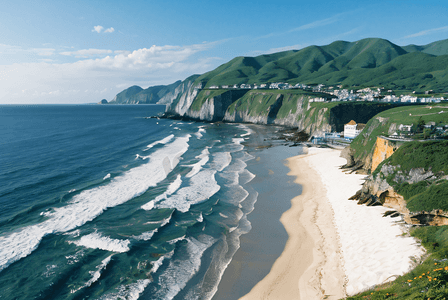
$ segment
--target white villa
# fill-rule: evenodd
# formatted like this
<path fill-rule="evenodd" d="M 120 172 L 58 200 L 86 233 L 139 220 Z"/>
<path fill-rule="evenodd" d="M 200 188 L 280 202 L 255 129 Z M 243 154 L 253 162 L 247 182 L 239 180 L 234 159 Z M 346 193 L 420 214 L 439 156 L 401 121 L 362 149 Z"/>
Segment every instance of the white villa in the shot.
<path fill-rule="evenodd" d="M 344 125 L 344 138 L 354 139 L 362 130 L 365 126 L 365 124 L 359 123 L 357 123 L 353 120 L 350 121 L 350 122 Z"/>

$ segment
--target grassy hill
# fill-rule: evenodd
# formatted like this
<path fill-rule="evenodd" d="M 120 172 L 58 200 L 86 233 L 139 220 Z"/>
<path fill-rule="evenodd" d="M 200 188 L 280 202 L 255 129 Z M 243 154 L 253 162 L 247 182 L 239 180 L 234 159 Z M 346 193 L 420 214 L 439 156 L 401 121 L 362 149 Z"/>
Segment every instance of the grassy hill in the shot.
<path fill-rule="evenodd" d="M 355 161 L 364 161 L 368 156 L 373 154 L 374 147 L 377 137 L 381 135 L 387 136 L 397 130 L 397 128 L 400 124 L 409 125 L 417 124 L 420 119 L 426 123 L 431 122 L 448 124 L 448 103 L 439 103 L 441 104 L 427 105 L 416 105 L 402 106 L 384 111 L 378 114 L 367 122 L 365 129 L 353 141 L 350 146 Z"/>
<path fill-rule="evenodd" d="M 168 85 L 163 85 L 148 87 L 147 89 L 143 89 L 138 86 L 133 86 L 124 90 L 115 96 L 115 98 L 109 104 L 154 104 L 158 102 L 162 97 L 171 92 L 183 82 L 179 80 L 172 84 Z"/>
<path fill-rule="evenodd" d="M 369 38 L 354 42 L 337 41 L 325 46 L 310 46 L 300 50 L 288 51 L 254 57 L 237 57 L 213 70 L 204 74 L 197 79 L 197 83 L 202 82 L 207 87 L 215 85 L 229 85 L 247 83 L 251 84 L 258 83 L 281 82 L 315 84 L 322 83 L 330 85 L 341 84 L 345 87 L 383 86 L 387 88 L 406 90 L 427 90 L 444 91 L 448 83 L 448 40 L 440 41 L 423 46 L 412 45 L 401 47 L 383 39 L 375 38 Z"/>

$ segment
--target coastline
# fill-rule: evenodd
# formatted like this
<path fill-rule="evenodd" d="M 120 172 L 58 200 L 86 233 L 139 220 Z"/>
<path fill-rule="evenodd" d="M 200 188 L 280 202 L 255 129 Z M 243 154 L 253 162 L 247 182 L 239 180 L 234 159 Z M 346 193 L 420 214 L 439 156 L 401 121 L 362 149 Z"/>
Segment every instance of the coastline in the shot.
<path fill-rule="evenodd" d="M 302 193 L 291 200 L 291 208 L 283 214 L 280 220 L 285 227 L 289 237 L 284 250 L 281 255 L 275 262 L 269 274 L 252 289 L 248 294 L 241 298 L 242 300 L 261 299 L 323 299 L 339 299 L 345 296 L 344 286 L 345 276 L 342 266 L 342 258 L 339 248 L 336 230 L 333 223 L 333 212 L 326 197 L 326 193 L 318 173 L 307 162 L 307 155 L 288 157 L 286 165 L 290 168 L 289 176 L 294 176 L 294 183 L 302 185 Z"/>
<path fill-rule="evenodd" d="M 346 162 L 340 155 L 340 150 L 314 148 L 310 148 L 308 154 L 290 157 L 287 164 L 291 170 L 288 175 L 295 176 L 295 182 L 302 185 L 302 194 L 291 199 L 292 207 L 282 215 L 281 220 L 289 236 L 284 250 L 279 258 L 274 263 L 268 275 L 255 285 L 251 291 L 240 299 L 244 300 L 261 299 L 338 299 L 355 294 L 375 285 L 389 281 L 409 271 L 423 254 L 424 250 L 414 238 L 405 236 L 402 223 L 395 219 L 382 215 L 388 209 L 382 206 L 368 207 L 347 199 L 361 188 L 365 175 L 347 174 L 338 168 Z"/>

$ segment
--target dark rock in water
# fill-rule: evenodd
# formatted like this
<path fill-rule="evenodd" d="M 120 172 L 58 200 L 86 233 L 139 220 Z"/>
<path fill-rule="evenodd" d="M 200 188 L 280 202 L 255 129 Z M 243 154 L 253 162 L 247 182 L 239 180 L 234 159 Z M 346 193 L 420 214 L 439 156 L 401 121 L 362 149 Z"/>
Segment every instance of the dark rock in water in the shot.
<path fill-rule="evenodd" d="M 96 104 L 108 104 L 108 101 L 106 99 L 102 99 L 101 101 Z"/>

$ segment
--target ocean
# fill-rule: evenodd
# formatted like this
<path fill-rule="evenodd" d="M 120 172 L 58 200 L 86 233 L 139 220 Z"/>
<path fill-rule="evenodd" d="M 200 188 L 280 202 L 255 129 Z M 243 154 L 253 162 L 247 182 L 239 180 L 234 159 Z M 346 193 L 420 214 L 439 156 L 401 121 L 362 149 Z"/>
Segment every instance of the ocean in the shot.
<path fill-rule="evenodd" d="M 252 230 L 248 216 L 254 209 L 259 193 L 249 184 L 256 176 L 248 170 L 247 164 L 256 159 L 245 145 L 255 138 L 251 128 L 242 124 L 205 123 L 153 118 L 148 118 L 164 111 L 165 106 L 155 105 L 1 105 L 0 113 L 0 299 L 211 299 L 216 292 L 224 272 L 240 245 L 240 237 Z M 286 241 L 286 233 L 280 232 L 281 239 Z"/>

